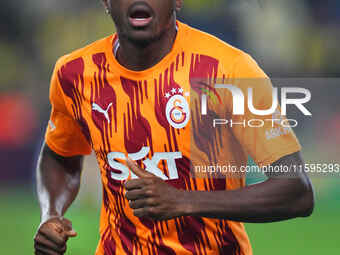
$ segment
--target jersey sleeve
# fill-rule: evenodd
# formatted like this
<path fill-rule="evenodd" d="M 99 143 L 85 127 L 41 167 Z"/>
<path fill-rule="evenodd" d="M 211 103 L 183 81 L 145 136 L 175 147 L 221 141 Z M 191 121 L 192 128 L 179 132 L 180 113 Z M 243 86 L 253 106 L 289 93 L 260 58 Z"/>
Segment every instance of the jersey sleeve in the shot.
<path fill-rule="evenodd" d="M 231 120 L 233 124 L 232 131 L 243 149 L 259 166 L 263 166 L 271 164 L 283 157 L 301 150 L 301 147 L 293 131 L 289 126 L 286 117 L 282 115 L 279 104 L 277 106 L 274 113 L 262 116 L 251 112 L 248 106 L 249 93 L 248 92 L 250 87 L 253 91 L 252 104 L 256 110 L 266 110 L 271 108 L 273 100 L 273 87 L 271 81 L 258 65 L 248 54 L 242 53 L 237 59 L 234 67 L 232 76 L 233 84 L 243 92 L 244 98 L 244 115 L 239 115 L 231 114 Z M 230 106 L 229 111 L 229 117 L 232 107 L 234 106 Z M 232 100 L 227 101 L 232 102 Z"/>
<path fill-rule="evenodd" d="M 53 72 L 50 84 L 50 93 L 49 97 L 52 108 L 51 110 L 50 119 L 46 130 L 45 137 L 45 142 L 53 151 L 62 156 L 67 157 L 79 155 L 86 155 L 91 153 L 91 147 L 89 143 L 82 132 L 80 127 L 77 121 L 73 117 L 68 110 L 66 106 L 65 99 L 60 83 L 58 75 L 58 67 L 61 66 L 57 63 Z"/>

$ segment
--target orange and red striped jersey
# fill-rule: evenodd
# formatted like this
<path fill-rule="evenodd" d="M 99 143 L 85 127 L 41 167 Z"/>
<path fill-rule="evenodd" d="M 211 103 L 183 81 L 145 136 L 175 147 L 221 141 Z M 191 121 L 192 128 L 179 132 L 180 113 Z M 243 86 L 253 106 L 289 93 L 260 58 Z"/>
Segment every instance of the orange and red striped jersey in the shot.
<path fill-rule="evenodd" d="M 65 156 L 85 155 L 94 151 L 99 164 L 103 187 L 103 198 L 100 222 L 100 240 L 96 251 L 96 255 L 129 254 L 234 254 L 251 255 L 252 251 L 243 223 L 202 217 L 185 216 L 163 221 L 156 221 L 135 217 L 125 197 L 124 181 L 135 177 L 123 163 L 127 155 L 148 171 L 153 173 L 178 189 L 208 191 L 238 189 L 245 186 L 245 175 L 235 178 L 214 178 L 210 176 L 195 178 L 191 172 L 192 158 L 198 158 L 208 163 L 212 161 L 212 154 L 222 154 L 225 161 L 239 166 L 247 164 L 248 154 L 260 165 L 267 165 L 286 155 L 300 150 L 300 146 L 292 130 L 269 138 L 265 128 L 255 129 L 237 127 L 223 129 L 220 137 L 214 146 L 207 146 L 203 143 L 198 143 L 191 129 L 199 130 L 198 114 L 194 108 L 201 108 L 195 96 L 195 88 L 198 79 L 214 81 L 220 78 L 224 80 L 247 78 L 268 78 L 249 55 L 210 35 L 178 22 L 178 31 L 172 50 L 156 65 L 144 71 L 131 71 L 119 64 L 114 55 L 113 48 L 117 39 L 116 33 L 63 57 L 58 60 L 51 80 L 50 97 L 52 108 L 50 119 L 45 138 L 48 146 L 58 154 Z M 224 108 L 227 113 L 232 107 L 230 94 L 220 95 L 218 103 L 209 103 L 210 108 L 216 107 L 221 116 Z M 271 101 L 271 94 L 265 92 L 257 99 L 262 104 Z"/>

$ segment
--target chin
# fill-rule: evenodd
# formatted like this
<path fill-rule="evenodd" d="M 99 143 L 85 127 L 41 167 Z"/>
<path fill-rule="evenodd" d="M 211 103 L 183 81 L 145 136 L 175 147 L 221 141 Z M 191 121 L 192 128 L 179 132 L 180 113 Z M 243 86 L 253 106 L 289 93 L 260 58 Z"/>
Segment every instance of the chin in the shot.
<path fill-rule="evenodd" d="M 135 31 L 125 36 L 131 42 L 142 46 L 159 40 L 160 36 L 160 35 L 147 31 Z"/>

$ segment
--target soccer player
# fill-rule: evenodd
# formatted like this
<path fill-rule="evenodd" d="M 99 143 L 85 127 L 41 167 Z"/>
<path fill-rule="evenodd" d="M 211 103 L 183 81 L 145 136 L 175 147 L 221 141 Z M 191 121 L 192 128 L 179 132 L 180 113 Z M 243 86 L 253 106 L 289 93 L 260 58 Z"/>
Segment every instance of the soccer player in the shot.
<path fill-rule="evenodd" d="M 96 251 L 96 255 L 131 254 L 252 254 L 252 250 L 242 222 L 272 222 L 310 215 L 313 209 L 313 192 L 311 184 L 304 171 L 271 173 L 266 181 L 249 186 L 245 185 L 244 175 L 239 178 L 214 178 L 208 175 L 204 178 L 196 178 L 192 175 L 190 165 L 195 157 L 213 163 L 213 157 L 222 152 L 224 161 L 239 166 L 245 165 L 249 154 L 259 166 L 302 166 L 301 148 L 293 132 L 286 129 L 268 136 L 267 122 L 265 128 L 236 127 L 223 129 L 214 150 L 191 137 L 191 127 L 199 125 L 200 121 L 192 106 L 199 79 L 207 80 L 253 78 L 268 78 L 250 56 L 210 35 L 190 27 L 176 20 L 176 13 L 182 6 L 182 0 L 103 0 L 106 10 L 112 17 L 117 29 L 117 33 L 67 55 L 58 60 L 51 80 L 50 95 L 52 110 L 37 170 L 37 187 L 41 210 L 41 222 L 34 239 L 35 254 L 65 254 L 67 240 L 77 235 L 72 226 L 71 221 L 63 216 L 76 197 L 79 190 L 83 156 L 95 152 L 99 164 L 103 187 L 103 199 L 100 220 L 100 240 Z M 230 112 L 232 105 L 229 93 L 219 93 L 219 103 L 209 107 L 218 111 Z M 271 94 L 266 88 L 256 102 L 271 102 Z"/>

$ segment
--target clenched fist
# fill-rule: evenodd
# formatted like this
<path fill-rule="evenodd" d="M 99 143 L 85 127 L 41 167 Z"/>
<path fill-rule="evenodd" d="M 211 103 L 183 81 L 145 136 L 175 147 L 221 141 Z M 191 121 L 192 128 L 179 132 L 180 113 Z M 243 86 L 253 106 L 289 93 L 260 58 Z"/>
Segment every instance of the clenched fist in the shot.
<path fill-rule="evenodd" d="M 62 217 L 54 217 L 42 223 L 39 227 L 34 239 L 34 249 L 36 255 L 63 255 L 66 251 L 66 243 L 68 238 L 77 236 L 77 234 L 72 228 L 72 224 L 69 220 Z"/>

